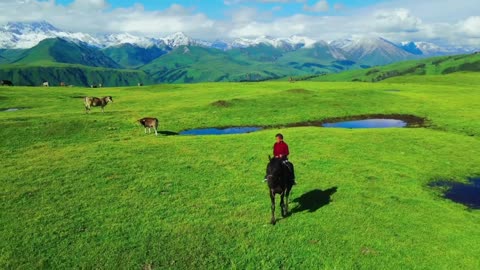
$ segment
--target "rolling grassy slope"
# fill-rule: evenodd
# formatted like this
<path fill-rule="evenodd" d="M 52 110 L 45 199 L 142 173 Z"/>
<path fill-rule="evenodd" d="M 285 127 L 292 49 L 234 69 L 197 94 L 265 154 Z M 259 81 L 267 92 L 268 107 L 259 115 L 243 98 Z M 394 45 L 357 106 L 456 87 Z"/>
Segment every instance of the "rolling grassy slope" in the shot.
<path fill-rule="evenodd" d="M 480 175 L 480 120 L 478 77 L 461 74 L 452 74 L 443 82 L 435 76 L 423 76 L 423 82 L 335 83 L 307 82 L 223 83 L 92 89 L 49 89 L 0 87 L 0 108 L 29 107 L 28 111 L 0 112 L 0 162 L 3 168 L 0 178 L 0 268 L 37 268 L 60 269 L 80 268 L 125 269 L 280 269 L 479 269 L 478 251 L 480 247 L 480 211 L 466 211 L 464 206 L 446 200 L 426 185 L 433 179 L 454 179 L 461 181 L 468 176 Z M 402 113 L 428 117 L 429 128 L 347 130 L 310 127 L 277 129 L 241 135 L 190 137 L 145 135 L 135 120 L 147 115 L 160 118 L 160 130 L 177 131 L 198 127 L 281 124 L 332 117 L 372 113 Z M 277 132 L 283 132 L 292 152 L 290 159 L 296 164 L 298 186 L 294 187 L 290 206 L 294 215 L 278 221 L 276 226 L 269 225 L 270 203 L 263 179 L 266 160 Z M 72 95 L 113 95 L 115 103 L 108 105 L 104 115 L 98 109 L 89 115 L 84 114 L 82 101 Z M 300 199 L 306 194 L 317 194 L 313 201 L 305 202 Z M 217 100 L 226 100 L 228 107 L 211 106 Z M 336 187 L 336 193 L 326 192 Z"/>
<path fill-rule="evenodd" d="M 144 48 L 136 46 L 129 44 L 124 44 L 117 46 L 109 47 L 101 51 L 123 67 L 130 68 L 136 68 L 144 65 L 149 63 L 155 59 L 167 53 L 166 49 L 159 48 L 155 46 L 148 48 Z"/>
<path fill-rule="evenodd" d="M 247 55 L 237 52 L 231 54 L 220 50 L 189 46 L 182 46 L 140 68 L 153 76 L 155 81 L 161 82 L 178 83 L 186 83 L 206 81 L 216 82 L 221 81 L 263 80 L 265 79 L 282 77 L 288 74 L 302 74 L 301 71 L 275 64 L 275 62 L 253 60 Z M 256 53 L 255 57 L 261 57 Z"/>
<path fill-rule="evenodd" d="M 25 51 L 14 63 L 24 65 L 40 65 L 47 66 L 56 65 L 57 63 L 76 64 L 95 67 L 114 68 L 119 68 L 121 66 L 97 49 L 84 44 L 78 44 L 59 38 L 55 38 L 53 39 L 47 39 L 42 41 L 34 47 Z"/>
<path fill-rule="evenodd" d="M 20 49 L 0 49 L 0 64 L 7 64 L 11 63 L 20 58 L 25 51 L 26 50 Z"/>
<path fill-rule="evenodd" d="M 190 46 L 178 48 L 168 54 L 162 56 L 148 64 L 140 68 L 153 76 L 156 81 L 180 83 L 231 81 L 256 81 L 279 78 L 289 76 L 304 76 L 314 74 L 336 72 L 365 67 L 351 61 L 340 61 L 335 59 L 327 47 L 318 45 L 313 48 L 303 49 L 295 51 L 287 51 L 267 45 L 260 45 L 251 47 L 234 49 L 227 51 Z"/>
<path fill-rule="evenodd" d="M 11 80 L 15 85 L 40 86 L 44 81 L 48 81 L 51 86 L 60 85 L 61 81 L 69 85 L 82 86 L 88 86 L 101 83 L 105 86 L 129 86 L 136 85 L 140 82 L 147 84 L 154 83 L 145 72 L 134 70 L 112 69 L 107 68 L 93 67 L 78 65 L 62 64 L 58 63 L 50 66 L 18 65 L 0 65 L 0 78 Z"/>
<path fill-rule="evenodd" d="M 395 77 L 413 75 L 442 75 L 457 72 L 476 72 L 480 71 L 480 55 L 478 52 L 477 54 L 473 54 L 439 57 L 395 63 L 390 65 L 383 66 L 362 70 L 356 70 L 334 74 L 330 74 L 313 79 L 316 81 L 354 81 L 375 82 Z"/>

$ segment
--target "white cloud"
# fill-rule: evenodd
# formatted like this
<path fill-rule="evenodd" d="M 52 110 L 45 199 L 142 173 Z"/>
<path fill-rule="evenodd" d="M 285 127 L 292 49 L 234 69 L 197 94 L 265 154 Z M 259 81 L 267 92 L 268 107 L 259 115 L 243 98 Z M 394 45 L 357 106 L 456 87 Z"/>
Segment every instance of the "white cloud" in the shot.
<path fill-rule="evenodd" d="M 327 1 L 325 0 L 321 0 L 317 2 L 314 5 L 310 6 L 307 4 L 305 4 L 303 8 L 305 11 L 312 12 L 325 12 L 329 10 L 329 5 Z"/>
<path fill-rule="evenodd" d="M 375 26 L 376 30 L 387 32 L 415 32 L 419 31 L 419 28 L 422 23 L 420 19 L 412 15 L 409 10 L 401 8 L 402 9 L 387 10 L 383 10 L 375 12 Z"/>
<path fill-rule="evenodd" d="M 71 4 L 71 8 L 75 9 L 94 10 L 103 9 L 107 7 L 108 5 L 106 1 L 104 0 L 76 0 Z"/>
<path fill-rule="evenodd" d="M 317 12 L 327 10 L 329 2 L 325 1 L 312 1 L 313 6 L 309 6 L 311 13 L 306 12 L 281 17 L 275 11 L 282 7 L 283 3 L 299 3 L 300 9 L 307 2 L 300 0 L 227 0 L 234 5 L 248 2 L 276 3 L 267 11 L 250 7 L 237 6 L 229 11 L 223 19 L 213 19 L 195 9 L 176 4 L 162 10 L 152 11 L 147 10 L 139 3 L 126 8 L 111 8 L 107 0 L 78 0 L 67 6 L 58 4 L 53 0 L 0 0 L 0 10 L 9 10 L 0 14 L 0 25 L 10 21 L 32 21 L 45 20 L 62 29 L 92 33 L 115 32 L 123 32 L 142 33 L 149 36 L 161 36 L 175 32 L 182 31 L 195 38 L 207 39 L 249 37 L 264 35 L 283 37 L 294 35 L 302 35 L 315 39 L 330 40 L 350 37 L 354 35 L 377 35 L 396 42 L 409 40 L 418 41 L 433 41 L 439 43 L 480 47 L 480 7 L 477 0 L 438 1 L 428 0 L 393 0 L 386 3 L 359 9 L 347 8 L 335 16 L 324 16 Z"/>
<path fill-rule="evenodd" d="M 459 25 L 459 29 L 469 37 L 476 38 L 480 38 L 480 16 L 472 16 L 474 17 L 470 17 L 465 20 L 460 22 Z"/>

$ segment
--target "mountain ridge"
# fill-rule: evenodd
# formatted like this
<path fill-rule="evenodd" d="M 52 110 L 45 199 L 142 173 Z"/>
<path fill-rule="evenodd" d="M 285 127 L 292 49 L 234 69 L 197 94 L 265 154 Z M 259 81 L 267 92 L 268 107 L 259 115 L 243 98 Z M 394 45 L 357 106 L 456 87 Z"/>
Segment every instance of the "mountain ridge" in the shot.
<path fill-rule="evenodd" d="M 45 39 L 59 37 L 75 42 L 82 42 L 100 48 L 106 48 L 128 43 L 143 48 L 148 48 L 153 46 L 174 48 L 187 45 L 192 46 L 199 46 L 213 48 L 221 50 L 230 50 L 236 48 L 242 48 L 265 44 L 278 48 L 289 50 L 297 50 L 303 48 L 310 48 L 318 43 L 326 42 L 333 47 L 339 48 L 340 41 L 358 44 L 358 39 L 335 40 L 327 42 L 320 40 L 316 40 L 306 37 L 295 35 L 285 38 L 262 36 L 250 39 L 244 38 L 235 38 L 230 41 L 220 40 L 208 41 L 192 38 L 181 32 L 177 32 L 163 37 L 150 37 L 132 34 L 133 33 L 109 33 L 93 35 L 92 34 L 77 32 L 70 32 L 62 30 L 45 21 L 38 22 L 10 22 L 0 28 L 0 48 L 7 49 L 25 49 L 33 47 L 41 41 Z M 407 41 L 397 44 L 387 41 L 410 54 L 412 48 L 405 47 L 404 43 L 413 43 L 409 46 L 415 46 L 417 50 L 421 51 L 423 56 L 431 56 L 447 54 L 464 53 L 475 51 L 470 49 L 450 48 L 444 48 L 435 44 L 421 41 Z"/>

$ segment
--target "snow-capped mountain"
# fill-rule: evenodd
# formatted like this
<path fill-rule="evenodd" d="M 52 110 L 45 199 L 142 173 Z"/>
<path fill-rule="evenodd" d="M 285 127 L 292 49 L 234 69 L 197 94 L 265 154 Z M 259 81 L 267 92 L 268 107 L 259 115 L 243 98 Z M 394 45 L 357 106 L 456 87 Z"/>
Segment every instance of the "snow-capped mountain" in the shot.
<path fill-rule="evenodd" d="M 159 38 L 159 40 L 163 41 L 166 45 L 172 48 L 175 48 L 181 46 L 188 46 L 192 45 L 194 46 L 211 47 L 213 43 L 205 41 L 193 39 L 182 32 L 177 32 L 175 33 L 162 38 Z"/>
<path fill-rule="evenodd" d="M 82 33 L 74 33 L 63 31 L 44 21 L 40 22 L 26 23 L 21 22 L 9 23 L 0 28 L 0 48 L 17 49 L 25 49 L 30 48 L 36 45 L 41 41 L 50 38 L 58 37 L 73 41 L 81 41 L 92 45 L 99 46 L 100 42 L 94 37 L 88 34 Z"/>
<path fill-rule="evenodd" d="M 128 44 L 135 45 L 141 48 L 149 48 L 154 46 L 161 47 L 167 46 L 163 40 L 152 38 L 144 37 L 133 35 L 129 33 L 122 33 L 120 34 L 106 34 L 100 37 L 99 38 L 101 47 L 111 47 L 120 45 L 124 44 Z"/>
<path fill-rule="evenodd" d="M 453 54 L 457 54 L 470 53 L 476 50 L 473 48 L 469 48 L 447 47 L 442 47 L 432 43 L 426 42 L 415 42 L 409 41 L 411 42 L 402 42 L 401 47 L 405 50 L 411 53 L 416 55 L 429 56 L 437 56 Z"/>
<path fill-rule="evenodd" d="M 474 49 L 450 48 L 444 48 L 432 43 L 424 42 L 404 42 L 397 45 L 385 39 L 376 37 L 364 37 L 349 39 L 337 40 L 327 43 L 323 41 L 300 36 L 293 36 L 286 38 L 279 38 L 264 36 L 249 39 L 245 38 L 238 38 L 231 41 L 217 40 L 212 42 L 194 39 L 183 33 L 179 32 L 163 37 L 149 37 L 137 35 L 130 33 L 115 33 L 96 35 L 78 32 L 70 32 L 59 29 L 45 21 L 39 22 L 24 22 L 8 23 L 0 28 L 0 49 L 26 49 L 34 47 L 42 40 L 59 37 L 71 41 L 84 43 L 94 47 L 103 48 L 129 44 L 142 48 L 156 47 L 173 49 L 180 46 L 199 46 L 218 49 L 225 51 L 236 48 L 245 48 L 262 44 L 289 51 L 293 51 L 303 48 L 313 48 L 317 46 L 327 47 L 331 54 L 337 59 L 364 59 L 384 57 L 386 63 L 411 58 L 415 56 L 431 56 L 470 52 Z"/>
<path fill-rule="evenodd" d="M 312 39 L 306 37 L 296 36 L 292 36 L 288 38 L 277 38 L 266 36 L 261 36 L 253 39 L 241 38 L 236 39 L 229 45 L 233 48 L 242 48 L 260 45 L 263 44 L 272 46 L 276 48 L 281 48 L 289 50 L 294 50 L 305 47 L 310 48 L 314 46 L 314 44 L 318 42 Z"/>
<path fill-rule="evenodd" d="M 369 62 L 377 64 L 385 64 L 393 62 L 412 58 L 413 54 L 409 52 L 389 41 L 382 38 L 374 37 L 358 37 L 360 38 L 341 40 L 330 42 L 330 45 L 343 51 L 347 59 L 355 59 L 367 63 Z"/>

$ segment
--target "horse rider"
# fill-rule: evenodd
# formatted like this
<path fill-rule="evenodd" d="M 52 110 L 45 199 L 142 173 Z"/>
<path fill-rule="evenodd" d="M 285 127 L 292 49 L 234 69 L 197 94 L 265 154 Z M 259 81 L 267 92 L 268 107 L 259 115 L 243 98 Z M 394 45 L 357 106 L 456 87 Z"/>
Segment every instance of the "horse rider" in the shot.
<path fill-rule="evenodd" d="M 278 158 L 283 160 L 283 164 L 288 168 L 291 173 L 291 179 L 294 185 L 296 185 L 295 178 L 294 170 L 294 166 L 288 159 L 289 152 L 289 148 L 287 143 L 285 143 L 283 135 L 279 133 L 280 134 L 276 134 L 275 139 L 276 137 L 276 141 L 273 147 L 273 154 L 275 158 Z M 266 177 L 265 180 L 266 182 Z"/>

